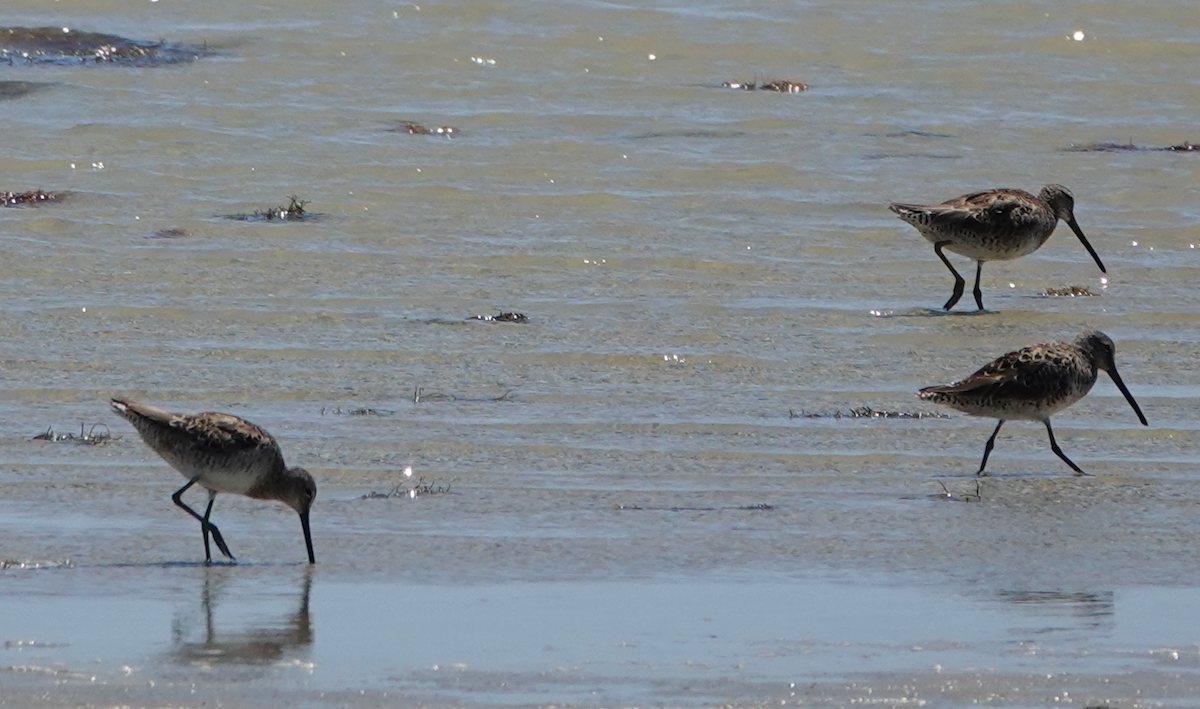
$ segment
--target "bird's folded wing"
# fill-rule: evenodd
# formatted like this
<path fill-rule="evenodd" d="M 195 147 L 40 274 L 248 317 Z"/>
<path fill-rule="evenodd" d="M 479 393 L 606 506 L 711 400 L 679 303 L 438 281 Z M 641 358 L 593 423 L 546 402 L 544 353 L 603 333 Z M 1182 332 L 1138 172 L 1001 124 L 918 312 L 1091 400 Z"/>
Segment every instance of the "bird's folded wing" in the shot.
<path fill-rule="evenodd" d="M 173 425 L 184 429 L 207 445 L 228 450 L 232 449 L 253 448 L 264 446 L 276 446 L 273 437 L 261 428 L 236 416 L 213 412 L 179 417 Z"/>

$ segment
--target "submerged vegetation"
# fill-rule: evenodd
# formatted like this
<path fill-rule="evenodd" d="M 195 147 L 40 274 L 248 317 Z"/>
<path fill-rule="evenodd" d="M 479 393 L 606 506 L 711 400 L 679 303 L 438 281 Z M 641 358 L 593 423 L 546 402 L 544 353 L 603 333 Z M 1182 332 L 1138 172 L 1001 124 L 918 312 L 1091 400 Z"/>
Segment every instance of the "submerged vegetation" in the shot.
<path fill-rule="evenodd" d="M 174 227 L 156 230 L 146 238 L 159 239 L 169 239 L 186 237 L 192 235 L 184 228 Z"/>
<path fill-rule="evenodd" d="M 613 509 L 619 511 L 656 511 L 679 512 L 702 511 L 772 511 L 776 507 L 765 503 L 730 506 L 645 506 L 618 504 L 612 504 Z"/>
<path fill-rule="evenodd" d="M 322 407 L 320 411 L 322 416 L 328 415 L 347 416 L 353 417 L 374 416 L 385 417 L 395 415 L 395 410 L 378 409 L 362 407 L 354 408 L 328 407 Z"/>
<path fill-rule="evenodd" d="M 44 433 L 33 436 L 31 440 L 40 440 L 54 442 L 70 442 L 87 445 L 101 445 L 114 440 L 121 440 L 120 436 L 112 436 L 107 425 L 103 423 L 96 423 L 87 428 L 85 423 L 80 422 L 80 434 L 76 435 L 72 433 L 56 433 L 50 426 Z"/>
<path fill-rule="evenodd" d="M 41 90 L 48 88 L 53 85 L 52 83 L 17 81 L 0 81 L 0 100 L 15 99 L 24 97 Z"/>
<path fill-rule="evenodd" d="M 371 491 L 358 499 L 380 499 L 403 498 L 413 499 L 417 497 L 438 494 L 458 494 L 451 491 L 452 483 L 440 484 L 435 481 L 426 481 L 421 477 L 415 481 L 411 480 L 413 472 L 411 467 L 406 467 L 402 472 L 404 479 L 385 492 Z"/>
<path fill-rule="evenodd" d="M 1100 297 L 1101 294 L 1093 292 L 1085 286 L 1072 285 L 1060 288 L 1048 288 L 1037 294 L 1045 297 Z"/>
<path fill-rule="evenodd" d="M 418 386 L 414 388 L 413 402 L 418 403 L 434 401 L 453 401 L 474 402 L 513 401 L 513 396 L 514 390 L 507 390 L 499 396 L 493 397 L 465 398 L 454 395 L 435 392 L 426 393 L 423 387 Z"/>
<path fill-rule="evenodd" d="M 943 491 L 941 494 L 934 494 L 932 497 L 949 501 L 970 502 L 978 502 L 982 501 L 982 483 L 977 478 L 974 482 L 974 492 L 958 493 L 951 492 L 944 482 L 937 480 Z"/>

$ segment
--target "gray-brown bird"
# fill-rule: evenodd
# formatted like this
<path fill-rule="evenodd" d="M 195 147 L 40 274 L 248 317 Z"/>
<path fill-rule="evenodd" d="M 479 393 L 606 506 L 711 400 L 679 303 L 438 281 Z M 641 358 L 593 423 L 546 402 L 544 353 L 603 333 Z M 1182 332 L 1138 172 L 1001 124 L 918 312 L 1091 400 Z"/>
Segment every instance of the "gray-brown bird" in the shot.
<path fill-rule="evenodd" d="M 221 492 L 239 494 L 258 499 L 282 501 L 299 514 L 310 564 L 315 562 L 308 515 L 316 495 L 316 485 L 311 475 L 302 468 L 286 466 L 277 442 L 266 430 L 244 419 L 230 414 L 209 412 L 192 415 L 173 414 L 153 406 L 112 398 L 111 405 L 114 412 L 131 423 L 149 446 L 189 481 L 171 497 L 175 504 L 201 522 L 207 563 L 211 563 L 210 534 L 221 552 L 230 559 L 234 558 L 217 527 L 209 521 L 216 495 Z M 182 501 L 181 495 L 197 483 L 208 490 L 209 500 L 205 513 L 200 515 Z"/>
<path fill-rule="evenodd" d="M 999 418 L 999 422 L 987 443 L 977 475 L 982 476 L 999 430 L 1007 420 L 1031 420 L 1044 422 L 1052 449 L 1078 476 L 1086 474 L 1063 453 L 1056 442 L 1050 422 L 1050 416 L 1074 404 L 1086 395 L 1096 382 L 1099 370 L 1106 371 L 1134 410 L 1143 426 L 1149 424 L 1119 375 L 1114 360 L 1115 347 L 1109 336 L 1097 331 L 1086 331 L 1069 342 L 1054 342 L 1029 346 L 1002 356 L 966 378 L 954 383 L 923 388 L 918 394 L 921 399 L 949 406 L 970 415 Z"/>
<path fill-rule="evenodd" d="M 952 295 L 942 308 L 948 312 L 958 301 L 964 292 L 965 281 L 942 252 L 944 248 L 977 261 L 977 270 L 973 293 L 980 312 L 984 310 L 980 283 L 982 264 L 987 261 L 1016 259 L 1034 252 L 1047 241 L 1060 219 L 1066 222 L 1090 254 L 1102 272 L 1106 272 L 1105 266 L 1082 232 L 1074 217 L 1074 196 L 1065 186 L 1052 184 L 1044 186 L 1037 197 L 1023 190 L 1002 188 L 971 193 L 940 204 L 926 205 L 893 203 L 888 207 L 903 220 L 916 228 L 926 239 L 934 244 L 935 253 L 955 277 L 955 285 Z"/>

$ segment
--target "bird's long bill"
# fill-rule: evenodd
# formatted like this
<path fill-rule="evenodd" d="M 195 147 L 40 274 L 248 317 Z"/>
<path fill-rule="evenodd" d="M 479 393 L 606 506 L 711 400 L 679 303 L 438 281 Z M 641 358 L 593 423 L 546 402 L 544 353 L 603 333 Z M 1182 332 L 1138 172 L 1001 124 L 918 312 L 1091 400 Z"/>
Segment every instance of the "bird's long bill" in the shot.
<path fill-rule="evenodd" d="M 311 536 L 308 511 L 300 512 L 300 518 L 305 540 L 309 562 L 311 564 L 315 564 L 315 558 Z M 1124 390 L 1122 385 L 1122 390 Z"/>
<path fill-rule="evenodd" d="M 1148 426 L 1148 423 L 1140 408 L 1128 390 L 1114 367 L 1108 370 L 1109 374 L 1118 388 L 1136 413 L 1140 421 L 1144 426 Z"/>
<path fill-rule="evenodd" d="M 1097 253 L 1086 238 L 1081 229 L 1073 217 L 1067 220 L 1068 225 L 1085 247 L 1103 273 L 1107 273 L 1106 269 Z"/>

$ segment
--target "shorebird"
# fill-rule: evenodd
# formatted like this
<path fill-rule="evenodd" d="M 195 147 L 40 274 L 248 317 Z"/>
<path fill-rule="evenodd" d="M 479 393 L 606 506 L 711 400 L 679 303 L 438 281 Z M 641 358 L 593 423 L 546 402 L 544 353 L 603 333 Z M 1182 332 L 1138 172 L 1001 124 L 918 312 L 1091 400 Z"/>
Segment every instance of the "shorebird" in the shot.
<path fill-rule="evenodd" d="M 982 266 L 985 261 L 1011 260 L 1033 253 L 1047 241 L 1060 219 L 1066 222 L 1104 273 L 1106 269 L 1099 257 L 1082 232 L 1074 217 L 1074 196 L 1065 186 L 1053 184 L 1044 186 L 1037 197 L 1022 190 L 1005 188 L 975 192 L 936 205 L 921 205 L 893 203 L 888 207 L 903 220 L 916 228 L 926 239 L 934 244 L 935 253 L 956 278 L 953 293 L 942 309 L 949 311 L 963 295 L 965 282 L 944 254 L 943 248 L 975 260 L 977 264 L 975 284 L 973 292 L 979 311 L 984 311 L 980 283 Z"/>
<path fill-rule="evenodd" d="M 1099 370 L 1106 371 L 1136 413 L 1143 426 L 1149 424 L 1118 373 L 1114 359 L 1114 344 L 1108 336 L 1098 331 L 1085 331 L 1069 342 L 1054 342 L 1030 346 L 1004 355 L 961 381 L 921 389 L 918 395 L 921 399 L 949 406 L 971 415 L 999 418 L 999 422 L 987 442 L 977 475 L 984 476 L 987 462 L 1000 429 L 1007 420 L 1025 419 L 1044 422 L 1052 449 L 1077 475 L 1087 475 L 1063 453 L 1056 442 L 1050 422 L 1050 416 L 1074 404 L 1086 395 L 1096 382 Z"/>
<path fill-rule="evenodd" d="M 171 496 L 174 503 L 201 522 L 207 563 L 211 563 L 210 533 L 219 550 L 230 559 L 234 559 L 216 525 L 209 521 L 216 495 L 221 492 L 241 494 L 252 498 L 278 500 L 290 506 L 299 514 L 310 564 L 315 563 L 309 523 L 309 512 L 316 495 L 316 485 L 311 475 L 302 468 L 286 466 L 277 442 L 269 433 L 257 425 L 231 414 L 209 412 L 192 415 L 173 414 L 153 406 L 112 398 L 111 405 L 114 412 L 133 424 L 145 443 L 189 481 Z M 182 501 L 181 495 L 197 483 L 208 490 L 209 500 L 205 513 L 200 515 Z"/>

